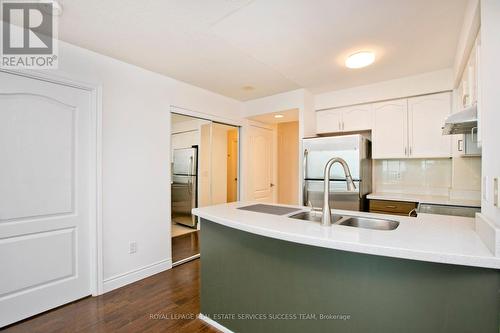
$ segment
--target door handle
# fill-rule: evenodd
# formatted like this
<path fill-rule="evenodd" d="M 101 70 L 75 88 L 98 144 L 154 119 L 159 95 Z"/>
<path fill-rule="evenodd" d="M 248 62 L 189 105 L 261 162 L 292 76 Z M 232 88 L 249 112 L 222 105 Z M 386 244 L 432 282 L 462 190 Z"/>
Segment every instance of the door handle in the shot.
<path fill-rule="evenodd" d="M 275 185 L 276 184 L 270 183 L 270 187 L 274 187 Z"/>

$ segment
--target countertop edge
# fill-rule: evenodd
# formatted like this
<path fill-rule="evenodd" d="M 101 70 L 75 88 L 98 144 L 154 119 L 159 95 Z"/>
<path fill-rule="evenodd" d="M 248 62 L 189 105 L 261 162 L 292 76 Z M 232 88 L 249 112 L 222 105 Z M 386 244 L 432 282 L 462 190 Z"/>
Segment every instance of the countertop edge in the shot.
<path fill-rule="evenodd" d="M 246 223 L 240 223 L 234 221 L 201 211 L 198 208 L 193 210 L 193 214 L 207 220 L 232 228 L 262 236 L 301 244 L 351 252 L 366 254 L 421 261 L 445 264 L 449 264 L 492 269 L 500 269 L 500 258 L 494 257 L 487 257 L 471 256 L 448 253 L 439 253 L 427 251 L 401 248 L 388 247 L 376 245 L 338 241 L 339 240 L 328 240 L 296 234 L 291 234 L 268 228 L 262 228 L 250 225 Z"/>

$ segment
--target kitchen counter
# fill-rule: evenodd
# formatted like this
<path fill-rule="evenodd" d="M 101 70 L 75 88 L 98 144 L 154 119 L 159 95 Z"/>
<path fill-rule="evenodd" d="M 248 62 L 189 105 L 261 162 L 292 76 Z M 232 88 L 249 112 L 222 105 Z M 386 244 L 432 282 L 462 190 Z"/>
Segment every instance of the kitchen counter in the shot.
<path fill-rule="evenodd" d="M 367 195 L 367 199 L 387 200 L 400 201 L 413 202 L 433 204 L 450 205 L 462 206 L 471 207 L 480 207 L 482 203 L 478 200 L 452 199 L 447 196 L 422 195 L 416 194 L 397 193 L 383 192 L 375 192 Z"/>
<path fill-rule="evenodd" d="M 373 255 L 438 263 L 500 269 L 500 258 L 494 256 L 485 245 L 475 231 L 474 226 L 474 219 L 470 218 L 440 215 L 421 214 L 417 217 L 409 217 L 337 210 L 332 211 L 340 215 L 350 215 L 395 220 L 400 223 L 397 229 L 388 231 L 372 230 L 346 226 L 336 225 L 329 227 L 323 227 L 318 223 L 288 218 L 296 212 L 280 216 L 241 210 L 236 208 L 253 204 L 246 202 L 238 202 L 194 209 L 193 214 L 207 220 L 227 227 L 262 236 L 312 246 Z M 301 206 L 286 206 L 296 208 L 297 212 L 310 210 Z"/>

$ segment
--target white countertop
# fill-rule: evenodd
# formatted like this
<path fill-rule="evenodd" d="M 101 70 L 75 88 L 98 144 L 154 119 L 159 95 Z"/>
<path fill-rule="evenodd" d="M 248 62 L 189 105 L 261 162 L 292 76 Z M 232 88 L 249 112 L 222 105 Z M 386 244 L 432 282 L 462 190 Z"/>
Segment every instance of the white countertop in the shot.
<path fill-rule="evenodd" d="M 474 228 L 474 219 L 470 218 L 440 215 L 420 214 L 416 217 L 409 217 L 349 211 L 334 210 L 334 214 L 354 215 L 395 220 L 400 222 L 397 229 L 388 231 L 374 230 L 338 225 L 334 225 L 330 227 L 322 227 L 319 223 L 288 218 L 296 212 L 282 216 L 254 212 L 236 209 L 240 207 L 255 204 L 251 202 L 239 202 L 193 209 L 193 214 L 216 223 L 236 229 L 267 237 L 303 244 L 346 251 L 400 258 L 440 263 L 500 269 L 500 258 L 494 256 L 480 239 Z M 300 206 L 286 206 L 305 211 L 310 209 Z"/>
<path fill-rule="evenodd" d="M 481 202 L 477 200 L 456 199 L 452 199 L 447 196 L 424 195 L 414 194 L 401 193 L 379 192 L 375 192 L 367 195 L 368 199 L 388 200 L 414 202 L 433 204 L 452 205 L 472 207 L 481 207 Z"/>

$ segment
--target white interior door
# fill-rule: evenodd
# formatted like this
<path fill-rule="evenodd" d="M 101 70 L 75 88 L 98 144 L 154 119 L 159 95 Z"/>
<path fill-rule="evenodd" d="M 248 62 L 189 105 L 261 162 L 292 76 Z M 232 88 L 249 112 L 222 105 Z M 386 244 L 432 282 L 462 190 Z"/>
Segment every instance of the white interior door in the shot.
<path fill-rule="evenodd" d="M 90 92 L 58 84 L 0 72 L 0 271 L 0 327 L 91 294 L 90 285 L 90 256 L 89 225 L 91 204 L 89 198 L 95 199 L 90 190 L 92 138 L 91 133 Z"/>
<path fill-rule="evenodd" d="M 251 183 L 252 199 L 256 201 L 267 202 L 274 202 L 273 167 L 273 131 L 269 129 L 263 128 L 256 126 L 250 126 L 249 140 L 250 148 L 249 164 L 250 170 Z"/>

